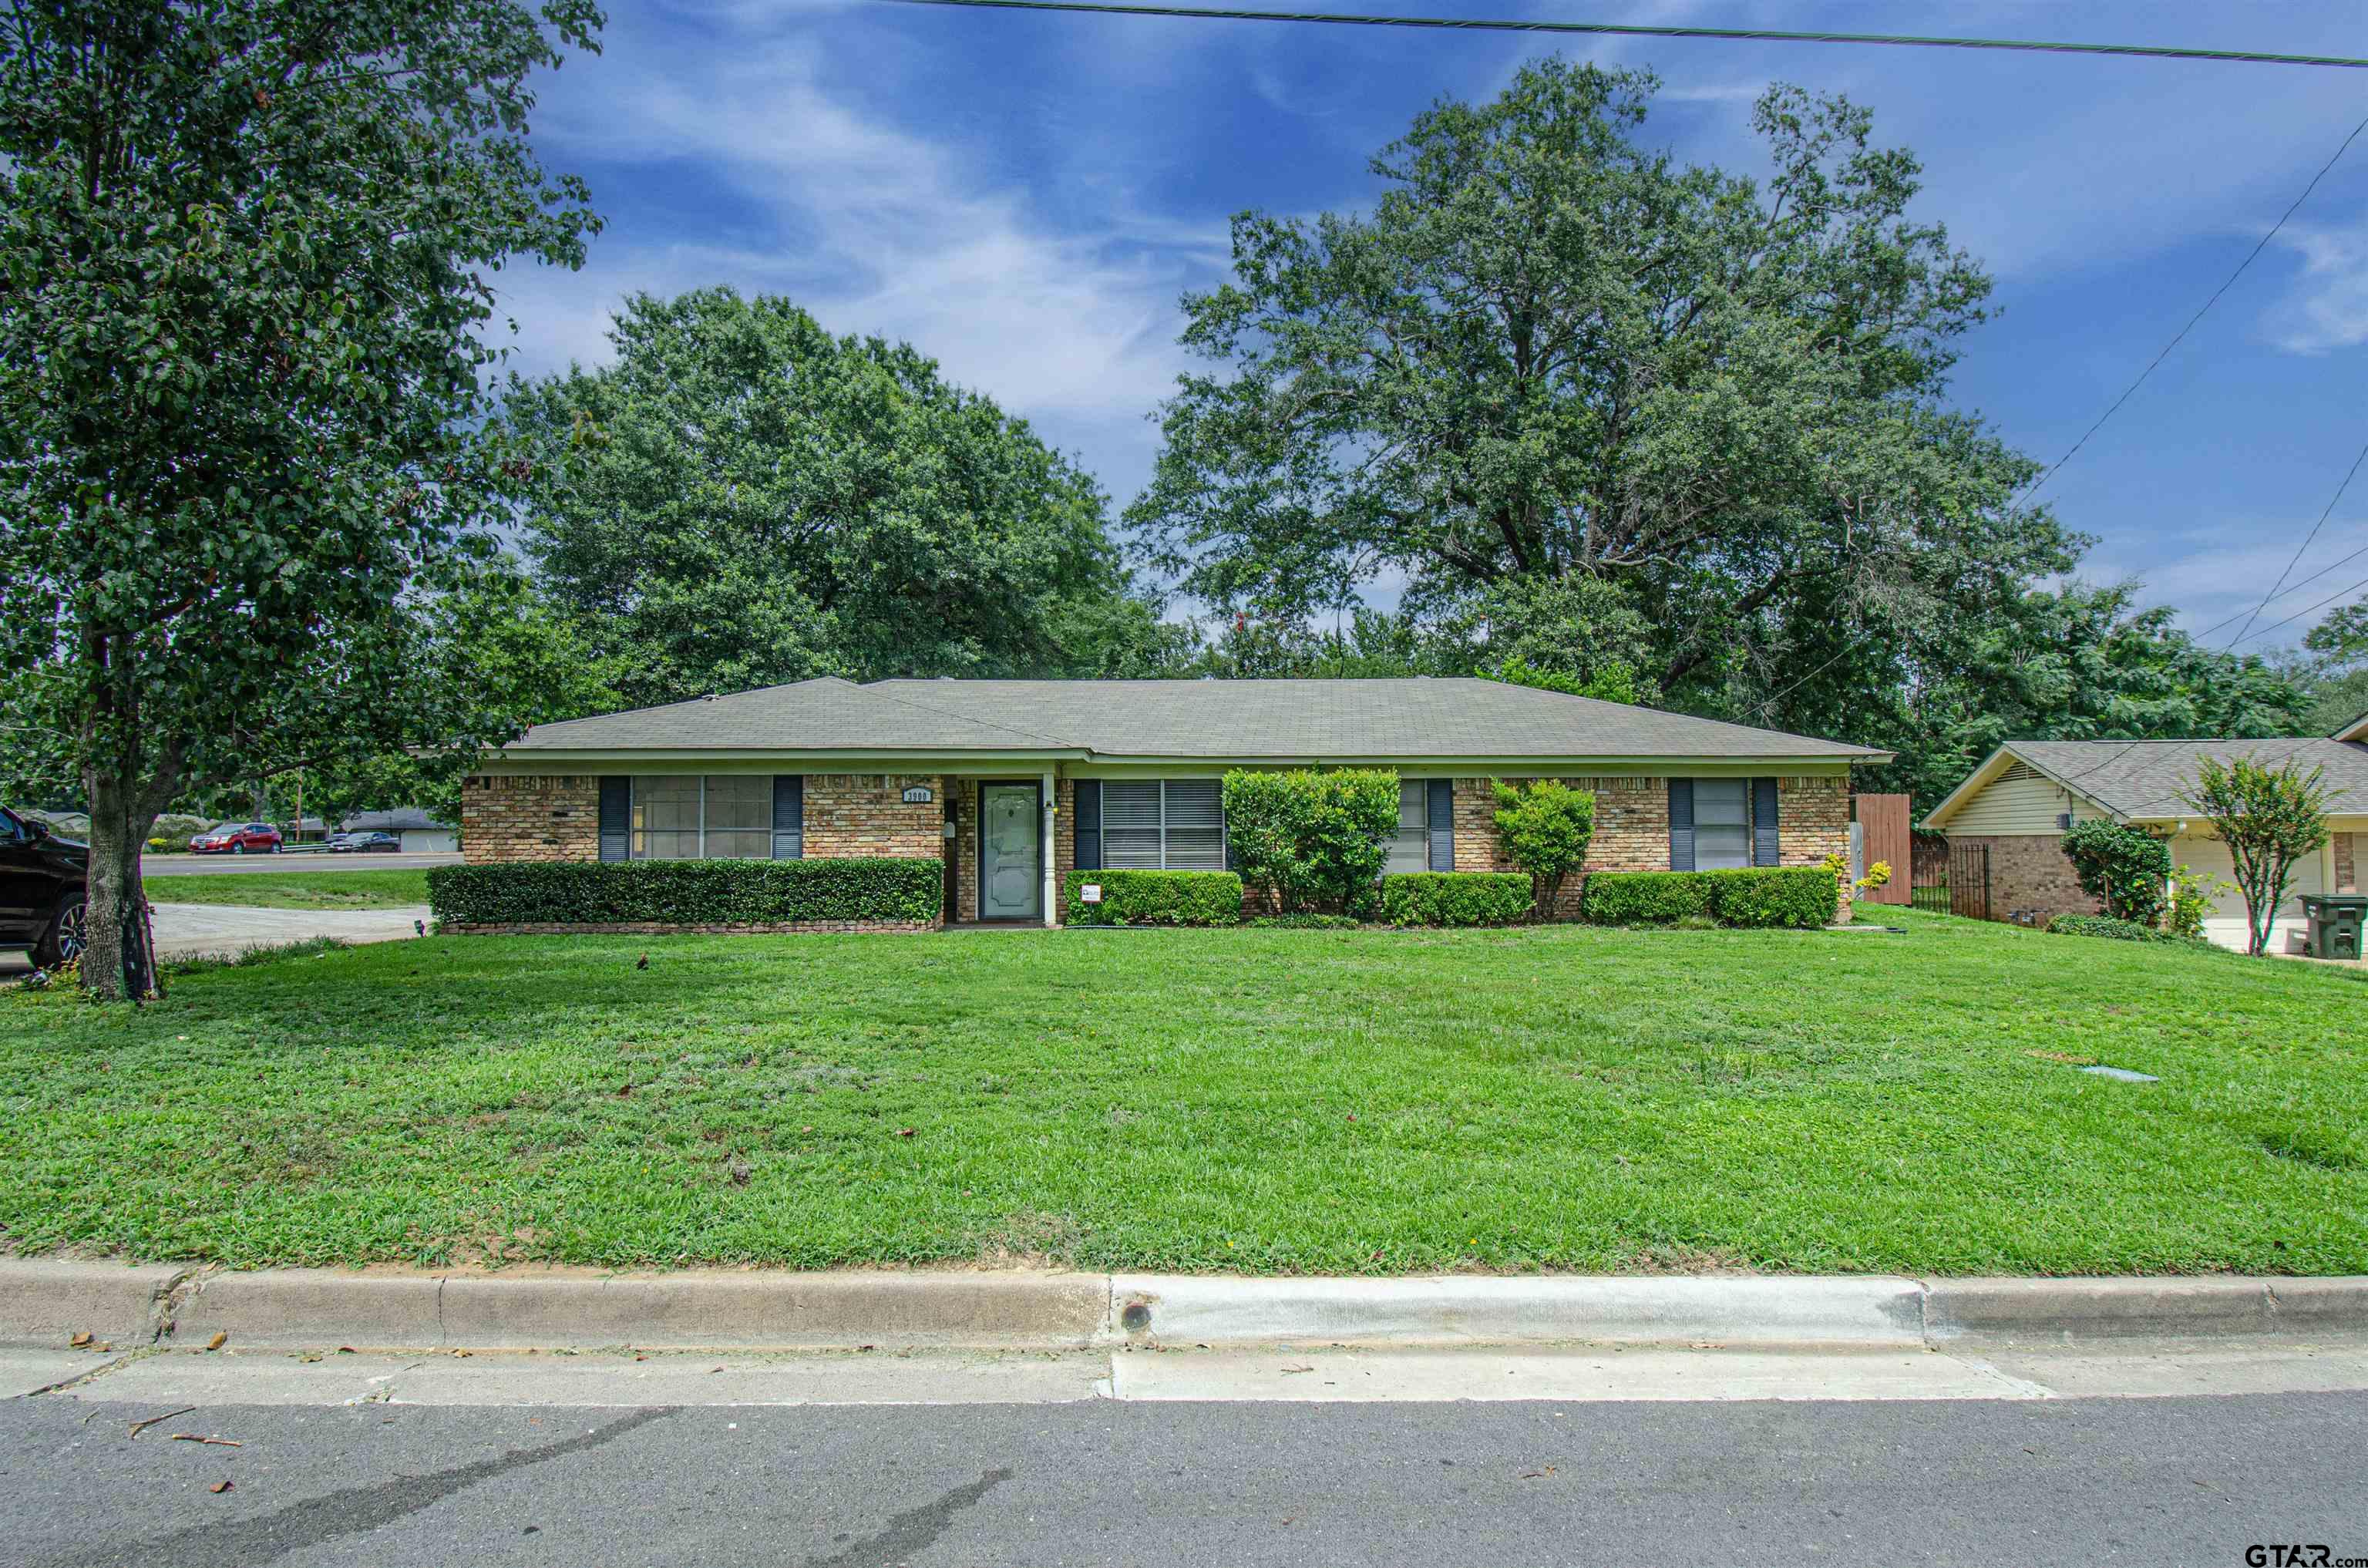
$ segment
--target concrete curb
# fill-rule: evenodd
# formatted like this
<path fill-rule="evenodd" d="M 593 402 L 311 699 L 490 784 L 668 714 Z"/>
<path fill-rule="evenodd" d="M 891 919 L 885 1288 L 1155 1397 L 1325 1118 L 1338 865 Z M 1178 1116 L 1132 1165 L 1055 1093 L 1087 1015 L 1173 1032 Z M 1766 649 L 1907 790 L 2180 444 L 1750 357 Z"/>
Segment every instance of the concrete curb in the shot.
<path fill-rule="evenodd" d="M 2201 1339 L 2368 1336 L 2368 1277 L 2305 1278 L 1918 1279 L 1892 1277 L 1478 1277 L 1299 1278 L 956 1271 L 723 1271 L 612 1275 L 569 1269 L 441 1274 L 323 1270 L 200 1271 L 194 1267 L 0 1259 L 0 1346 L 58 1347 L 83 1333 L 120 1347 L 204 1346 L 219 1332 L 241 1348 L 972 1347 L 1064 1349 L 1119 1345 L 1439 1346 L 1573 1343 L 1889 1347 L 2081 1343 L 2139 1336 Z"/>
<path fill-rule="evenodd" d="M 1130 1337 L 1154 1343 L 1378 1343 L 1403 1345 L 1580 1340 L 1669 1344 L 1921 1346 L 1920 1284 L 1901 1278 L 1432 1277 L 1404 1278 L 1244 1278 L 1121 1275 L 1111 1280 L 1119 1329 Z"/>

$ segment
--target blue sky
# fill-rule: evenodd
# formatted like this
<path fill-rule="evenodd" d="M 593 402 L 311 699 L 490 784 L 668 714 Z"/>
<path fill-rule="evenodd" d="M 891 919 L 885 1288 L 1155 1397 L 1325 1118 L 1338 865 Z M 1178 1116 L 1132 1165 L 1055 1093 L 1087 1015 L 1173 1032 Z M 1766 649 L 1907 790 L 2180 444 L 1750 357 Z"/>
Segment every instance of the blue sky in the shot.
<path fill-rule="evenodd" d="M 612 1 L 604 52 L 544 79 L 536 138 L 549 165 L 585 174 L 609 224 L 583 271 L 508 274 L 518 365 L 529 372 L 606 358 L 605 316 L 626 293 L 722 284 L 791 296 L 835 331 L 905 337 L 1082 460 L 1121 506 L 1144 481 L 1157 446 L 1149 415 L 1179 369 L 1178 295 L 1223 275 L 1228 216 L 1247 207 L 1304 214 L 1370 202 L 1366 158 L 1437 97 L 1493 95 L 1522 60 L 1556 45 L 1532 37 L 954 11 L 848 0 Z M 1686 159 L 1758 170 L 1748 105 L 1774 79 L 1846 94 L 1874 109 L 1878 140 L 1916 149 L 1928 167 L 1922 208 L 1995 272 L 1998 316 L 1966 341 L 1954 396 L 2043 461 L 2059 457 L 2239 261 L 2368 109 L 2368 73 L 1795 44 L 1566 40 L 1571 56 L 1656 68 L 1666 85 L 1645 136 Z M 2271 246 L 2137 395 L 2044 492 L 2067 523 L 2100 539 L 2084 574 L 2135 577 L 2198 631 L 2257 599 L 2287 564 L 2368 434 L 2368 135 L 2363 135 Z M 1406 11 L 1728 26 L 2033 37 L 2368 55 L 2357 6 L 1742 4 L 1413 0 Z M 2368 544 L 2368 472 L 2296 569 L 2297 578 Z M 2264 625 L 2368 575 L 2366 556 L 2277 600 Z M 2316 615 L 2247 645 L 2261 650 L 2295 638 Z"/>

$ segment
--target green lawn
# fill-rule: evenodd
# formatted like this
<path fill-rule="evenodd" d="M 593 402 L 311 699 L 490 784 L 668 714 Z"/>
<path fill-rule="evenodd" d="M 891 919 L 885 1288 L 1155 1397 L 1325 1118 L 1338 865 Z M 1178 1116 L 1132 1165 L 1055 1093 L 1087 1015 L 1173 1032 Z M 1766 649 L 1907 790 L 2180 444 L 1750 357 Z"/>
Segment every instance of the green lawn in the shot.
<path fill-rule="evenodd" d="M 299 870 L 151 876 L 144 882 L 151 902 L 306 909 L 379 909 L 427 903 L 426 871 L 418 869 Z"/>
<path fill-rule="evenodd" d="M 97 1009 L 65 993 L 0 994 L 0 1246 L 270 1264 L 531 1258 L 610 1266 L 1034 1258 L 1098 1267 L 1381 1272 L 1451 1268 L 1902 1270 L 1935 1272 L 2368 1271 L 2368 987 L 2359 974 L 1898 914 L 1907 937 L 1784 932 L 1092 932 L 648 939 L 431 938 L 182 975 L 166 1003 L 138 1012 Z M 2097 1058 L 2163 1079 L 2126 1085 L 2050 1058 Z"/>

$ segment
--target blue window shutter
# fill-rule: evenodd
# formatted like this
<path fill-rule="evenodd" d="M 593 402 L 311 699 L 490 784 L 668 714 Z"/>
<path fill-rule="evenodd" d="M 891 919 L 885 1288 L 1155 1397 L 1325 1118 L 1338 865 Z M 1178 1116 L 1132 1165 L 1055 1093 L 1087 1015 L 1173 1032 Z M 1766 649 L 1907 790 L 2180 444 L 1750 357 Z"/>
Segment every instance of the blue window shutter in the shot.
<path fill-rule="evenodd" d="M 598 815 L 598 859 L 604 862 L 620 862 L 628 860 L 630 854 L 631 801 L 631 780 L 629 776 L 600 776 Z"/>
<path fill-rule="evenodd" d="M 1668 782 L 1668 805 L 1671 870 L 1685 871 L 1695 870 L 1693 784 L 1691 778 L 1671 778 Z"/>
<path fill-rule="evenodd" d="M 803 858 L 803 775 L 775 775 L 773 779 L 771 856 L 775 858 L 791 859 Z"/>
<path fill-rule="evenodd" d="M 1428 782 L 1427 822 L 1429 833 L 1429 869 L 1434 872 L 1446 872 L 1454 870 L 1453 838 L 1453 783 L 1452 779 L 1437 778 Z"/>
<path fill-rule="evenodd" d="M 1101 783 L 1098 780 L 1079 780 L 1076 782 L 1073 813 L 1075 821 L 1074 868 L 1079 870 L 1099 869 L 1102 866 L 1101 804 Z"/>
<path fill-rule="evenodd" d="M 1757 778 L 1752 782 L 1753 863 L 1754 867 L 1777 867 L 1780 863 L 1779 803 L 1778 780 L 1773 778 Z"/>

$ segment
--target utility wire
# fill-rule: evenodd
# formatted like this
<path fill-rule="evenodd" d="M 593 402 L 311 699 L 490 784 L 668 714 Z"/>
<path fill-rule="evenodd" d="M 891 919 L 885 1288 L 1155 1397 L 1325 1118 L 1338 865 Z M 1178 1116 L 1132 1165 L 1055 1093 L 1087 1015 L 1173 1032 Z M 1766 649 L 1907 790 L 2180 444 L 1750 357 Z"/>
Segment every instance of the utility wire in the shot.
<path fill-rule="evenodd" d="M 2346 597 L 2368 586 L 2368 578 L 2364 578 L 2332 595 L 2240 640 L 2247 641 L 2256 639 Z M 2237 643 L 2232 642 L 2228 645 L 2232 650 Z"/>
<path fill-rule="evenodd" d="M 1099 3 L 1096 0 L 882 0 L 885 3 L 995 9 L 1234 21 L 1341 25 L 1433 29 L 1645 37 L 1672 39 L 1918 47 L 2115 56 L 2237 63 L 2279 64 L 2368 70 L 2368 59 L 2161 46 L 2042 40 L 1684 27 L 1561 21 L 1256 10 L 1221 7 Z"/>
<path fill-rule="evenodd" d="M 2293 582 L 2280 592 L 2271 595 L 2272 598 L 2301 591 L 2304 587 L 2368 553 L 2368 546 L 2363 546 Z M 2228 617 L 2222 621 L 2196 634 L 2196 641 L 2202 642 L 2226 627 L 2244 618 L 2244 611 Z M 2250 613 L 2258 614 L 2267 605 L 2266 601 Z"/>
<path fill-rule="evenodd" d="M 2363 119 L 2349 134 L 2286 210 L 2213 294 L 2067 451 L 2027 487 L 2024 495 L 2033 495 L 2094 437 L 2127 402 L 2263 251 L 2363 131 L 2368 129 L 2368 119 Z"/>
<path fill-rule="evenodd" d="M 2226 646 L 2232 648 L 2245 640 L 2258 617 L 2279 594 L 2309 546 L 2318 535 L 2363 462 L 2368 462 L 2368 444 L 2364 444 L 2321 515 L 2271 588 L 2244 619 L 2245 624 Z"/>

